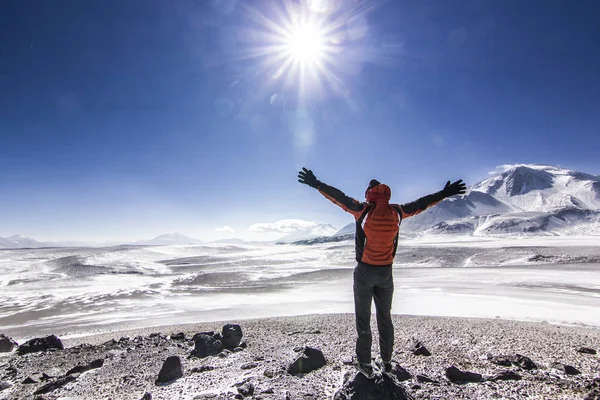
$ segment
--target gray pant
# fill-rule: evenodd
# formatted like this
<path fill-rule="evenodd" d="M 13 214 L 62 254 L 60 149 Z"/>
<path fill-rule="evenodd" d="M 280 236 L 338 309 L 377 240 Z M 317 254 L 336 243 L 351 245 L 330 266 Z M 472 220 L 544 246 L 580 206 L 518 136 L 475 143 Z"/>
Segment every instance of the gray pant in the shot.
<path fill-rule="evenodd" d="M 377 323 L 382 361 L 387 362 L 391 361 L 394 341 L 394 333 L 391 315 L 391 309 L 394 287 L 391 266 L 374 266 L 358 263 L 354 270 L 354 294 L 356 325 L 358 336 L 356 344 L 357 360 L 362 363 L 371 363 L 371 356 L 372 336 L 370 326 L 371 309 L 372 299 L 375 301 Z"/>

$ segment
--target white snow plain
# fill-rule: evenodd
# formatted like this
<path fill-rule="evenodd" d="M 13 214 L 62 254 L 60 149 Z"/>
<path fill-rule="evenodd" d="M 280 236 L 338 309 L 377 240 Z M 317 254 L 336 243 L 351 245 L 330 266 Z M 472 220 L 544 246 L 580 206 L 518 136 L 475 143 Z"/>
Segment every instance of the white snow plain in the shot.
<path fill-rule="evenodd" d="M 353 313 L 352 272 L 355 264 L 353 241 L 308 246 L 286 245 L 239 245 L 123 246 L 103 248 L 66 248 L 0 251 L 0 332 L 12 336 L 18 340 L 51 333 L 64 337 L 84 335 L 121 329 L 196 322 L 321 313 Z M 392 313 L 400 314 L 502 318 L 600 326 L 600 237 L 576 237 L 488 238 L 443 236 L 401 241 L 394 267 L 395 292 Z"/>

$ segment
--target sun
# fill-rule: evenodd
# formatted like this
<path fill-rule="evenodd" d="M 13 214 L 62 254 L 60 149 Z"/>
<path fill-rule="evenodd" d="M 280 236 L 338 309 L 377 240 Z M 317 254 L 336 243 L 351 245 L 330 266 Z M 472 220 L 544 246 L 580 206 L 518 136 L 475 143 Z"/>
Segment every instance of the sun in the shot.
<path fill-rule="evenodd" d="M 317 24 L 306 24 L 303 26 L 296 26 L 289 31 L 285 41 L 286 53 L 294 62 L 302 64 L 322 64 L 326 50 L 326 37 L 324 31 Z"/>

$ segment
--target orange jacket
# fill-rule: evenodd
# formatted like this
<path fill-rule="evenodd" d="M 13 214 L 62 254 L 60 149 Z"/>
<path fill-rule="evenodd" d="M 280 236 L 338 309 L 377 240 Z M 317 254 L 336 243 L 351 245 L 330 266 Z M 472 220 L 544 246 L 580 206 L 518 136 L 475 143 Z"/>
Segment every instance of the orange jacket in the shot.
<path fill-rule="evenodd" d="M 356 260 L 362 263 L 377 266 L 387 266 L 392 265 L 397 249 L 399 226 L 403 219 L 417 214 L 438 203 L 445 198 L 442 191 L 422 197 L 415 201 L 404 204 L 388 204 L 391 197 L 391 189 L 386 185 L 380 184 L 370 189 L 370 198 L 373 202 L 360 202 L 346 195 L 341 191 L 319 181 L 317 188 L 321 194 L 340 207 L 354 216 L 356 221 Z"/>

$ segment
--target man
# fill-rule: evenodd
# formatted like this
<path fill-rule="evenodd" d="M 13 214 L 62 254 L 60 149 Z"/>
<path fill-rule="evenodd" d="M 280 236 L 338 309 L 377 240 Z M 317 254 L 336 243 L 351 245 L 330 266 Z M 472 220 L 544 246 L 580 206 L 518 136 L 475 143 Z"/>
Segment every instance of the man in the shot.
<path fill-rule="evenodd" d="M 442 190 L 406 204 L 390 204 L 391 190 L 388 186 L 372 179 L 365 193 L 366 202 L 360 202 L 346 195 L 341 191 L 318 180 L 310 169 L 303 168 L 298 175 L 299 182 L 316 189 L 325 197 L 355 217 L 356 223 L 355 245 L 357 266 L 354 271 L 354 298 L 357 334 L 356 351 L 359 370 L 368 378 L 372 378 L 374 374 L 371 358 L 372 337 L 370 328 L 371 306 L 373 299 L 375 304 L 381 356 L 385 372 L 390 373 L 392 369 L 391 364 L 394 340 L 394 334 L 391 315 L 391 308 L 394 287 L 392 273 L 392 266 L 397 248 L 400 222 L 404 219 L 415 215 L 451 196 L 465 193 L 466 185 L 460 180 L 453 183 L 448 182 Z"/>

